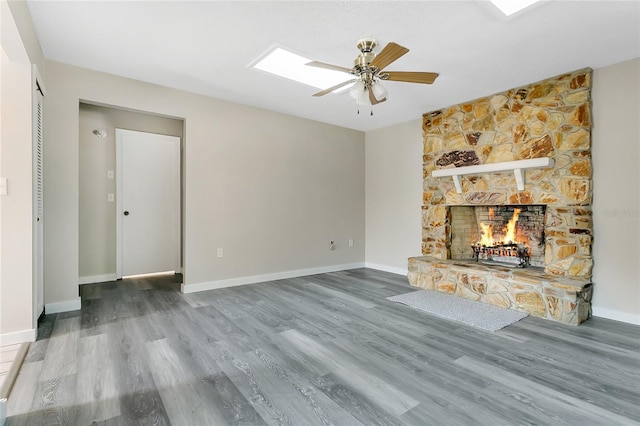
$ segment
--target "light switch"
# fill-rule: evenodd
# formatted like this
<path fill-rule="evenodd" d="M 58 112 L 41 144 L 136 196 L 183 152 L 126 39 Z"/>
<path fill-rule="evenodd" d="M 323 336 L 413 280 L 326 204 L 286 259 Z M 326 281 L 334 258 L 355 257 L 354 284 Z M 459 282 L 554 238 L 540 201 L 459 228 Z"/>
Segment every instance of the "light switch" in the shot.
<path fill-rule="evenodd" d="M 0 196 L 4 196 L 8 195 L 8 185 L 7 178 L 3 178 L 0 178 Z"/>
<path fill-rule="evenodd" d="M 114 202 L 114 193 L 108 193 L 108 202 Z"/>
<path fill-rule="evenodd" d="M 114 171 L 112 170 L 108 170 L 107 173 L 107 178 L 110 179 L 114 179 Z"/>

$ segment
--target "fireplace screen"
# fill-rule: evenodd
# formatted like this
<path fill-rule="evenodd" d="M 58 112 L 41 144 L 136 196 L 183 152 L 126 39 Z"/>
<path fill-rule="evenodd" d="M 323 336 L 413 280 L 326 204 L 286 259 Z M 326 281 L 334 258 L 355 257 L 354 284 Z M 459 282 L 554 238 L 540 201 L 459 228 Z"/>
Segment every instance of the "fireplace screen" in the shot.
<path fill-rule="evenodd" d="M 452 259 L 471 259 L 481 262 L 489 262 L 521 267 L 530 266 L 544 266 L 544 231 L 545 205 L 502 205 L 500 206 L 450 206 L 451 214 L 450 251 Z"/>

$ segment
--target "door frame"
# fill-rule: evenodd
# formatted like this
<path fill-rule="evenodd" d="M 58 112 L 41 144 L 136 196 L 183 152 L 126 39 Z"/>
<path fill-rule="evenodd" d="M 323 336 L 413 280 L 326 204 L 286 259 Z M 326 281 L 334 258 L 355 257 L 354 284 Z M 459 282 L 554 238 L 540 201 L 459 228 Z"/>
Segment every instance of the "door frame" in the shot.
<path fill-rule="evenodd" d="M 182 185 L 182 165 L 180 152 L 181 150 L 182 138 L 176 136 L 164 135 L 150 132 L 138 131 L 117 128 L 115 129 L 116 149 L 116 170 L 115 174 L 116 184 L 116 279 L 122 279 L 123 275 L 123 241 L 122 237 L 123 227 L 122 221 L 123 209 L 123 183 L 122 174 L 123 136 L 127 134 L 132 134 L 139 133 L 151 135 L 174 137 L 179 140 L 179 148 L 176 160 L 178 173 L 177 200 L 175 207 L 178 219 L 175 225 L 177 230 L 178 239 L 176 249 L 176 258 L 175 273 L 181 273 L 182 253 L 182 219 L 181 215 Z"/>

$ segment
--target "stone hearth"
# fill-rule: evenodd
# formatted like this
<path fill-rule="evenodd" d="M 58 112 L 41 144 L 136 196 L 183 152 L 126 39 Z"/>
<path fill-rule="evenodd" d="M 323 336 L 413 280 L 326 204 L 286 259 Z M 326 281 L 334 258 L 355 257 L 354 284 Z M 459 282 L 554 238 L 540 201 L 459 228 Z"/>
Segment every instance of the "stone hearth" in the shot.
<path fill-rule="evenodd" d="M 413 286 L 429 290 L 435 290 L 498 306 L 527 312 L 531 315 L 575 325 L 579 324 L 589 318 L 592 293 L 592 284 L 584 280 L 578 280 L 546 274 L 538 268 L 518 268 L 491 266 L 473 261 L 449 260 L 439 260 L 426 256 L 409 258 L 408 279 Z"/>
<path fill-rule="evenodd" d="M 409 279 L 412 285 L 444 291 L 484 302 L 526 311 L 533 315 L 573 324 L 586 320 L 590 314 L 593 226 L 592 222 L 591 139 L 591 70 L 585 69 L 469 102 L 425 114 L 423 118 L 424 153 L 423 158 L 424 186 L 422 220 L 422 257 L 409 260 Z M 485 206 L 489 205 L 544 205 L 544 256 L 540 270 L 518 270 L 451 260 L 451 206 Z M 452 177 L 433 177 L 432 172 L 438 169 L 515 161 L 545 157 L 553 160 L 553 167 L 526 170 L 524 190 L 517 190 L 514 172 L 495 172 L 461 177 L 462 194 L 457 192 Z"/>

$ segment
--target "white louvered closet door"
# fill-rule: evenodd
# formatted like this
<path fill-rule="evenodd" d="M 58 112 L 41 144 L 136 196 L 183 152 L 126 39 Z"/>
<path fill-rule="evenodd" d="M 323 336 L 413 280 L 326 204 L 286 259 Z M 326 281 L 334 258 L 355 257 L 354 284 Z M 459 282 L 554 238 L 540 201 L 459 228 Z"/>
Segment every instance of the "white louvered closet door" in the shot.
<path fill-rule="evenodd" d="M 43 164 L 43 91 L 37 78 L 36 77 L 34 92 L 33 161 L 34 204 L 33 209 L 34 218 L 33 237 L 33 255 L 34 305 L 34 309 L 35 321 L 44 310 L 44 249 L 43 242 L 44 220 L 44 187 Z"/>

